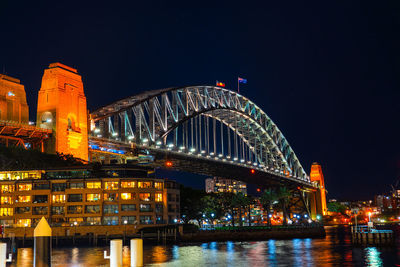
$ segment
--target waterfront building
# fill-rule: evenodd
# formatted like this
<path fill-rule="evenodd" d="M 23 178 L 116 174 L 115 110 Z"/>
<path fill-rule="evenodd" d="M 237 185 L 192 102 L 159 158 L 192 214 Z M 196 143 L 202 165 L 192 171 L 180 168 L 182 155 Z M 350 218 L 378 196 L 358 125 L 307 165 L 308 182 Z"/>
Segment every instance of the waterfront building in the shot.
<path fill-rule="evenodd" d="M 227 192 L 238 193 L 240 192 L 247 196 L 247 187 L 246 183 L 232 179 L 229 179 L 217 177 L 212 177 L 214 178 L 207 178 L 205 181 L 206 192 L 209 193 L 218 193 Z"/>
<path fill-rule="evenodd" d="M 24 86 L 20 82 L 20 80 L 0 73 L 0 120 L 7 121 L 11 121 L 19 123 L 23 123 L 28 124 L 29 116 L 29 110 L 26 99 L 26 94 Z"/>
<path fill-rule="evenodd" d="M 12 227 L 34 227 L 42 217 L 46 218 L 51 226 L 71 226 L 110 225 L 114 226 L 125 225 L 155 225 L 171 223 L 176 223 L 179 218 L 179 188 L 176 182 L 163 179 L 149 178 L 149 171 L 119 165 L 121 166 L 105 166 L 93 169 L 86 166 L 51 170 L 0 171 L 0 223 L 5 226 Z"/>

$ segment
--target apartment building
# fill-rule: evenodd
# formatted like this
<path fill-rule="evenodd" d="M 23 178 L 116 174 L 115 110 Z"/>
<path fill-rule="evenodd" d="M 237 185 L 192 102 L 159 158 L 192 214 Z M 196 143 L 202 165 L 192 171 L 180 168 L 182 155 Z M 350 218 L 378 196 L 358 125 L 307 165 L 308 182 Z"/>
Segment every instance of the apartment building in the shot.
<path fill-rule="evenodd" d="M 0 224 L 11 227 L 34 227 L 39 221 L 44 216 L 52 226 L 107 225 L 145 225 L 175 223 L 179 220 L 179 186 L 173 181 L 148 177 L 150 171 L 132 168 L 113 166 L 104 166 L 100 169 L 91 169 L 87 166 L 83 167 L 48 170 L 0 171 Z"/>

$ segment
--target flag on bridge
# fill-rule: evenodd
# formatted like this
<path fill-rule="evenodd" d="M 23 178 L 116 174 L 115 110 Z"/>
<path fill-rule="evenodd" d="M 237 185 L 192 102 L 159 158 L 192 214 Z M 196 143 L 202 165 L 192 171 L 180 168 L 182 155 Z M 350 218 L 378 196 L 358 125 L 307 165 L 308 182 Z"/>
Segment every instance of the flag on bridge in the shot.
<path fill-rule="evenodd" d="M 223 87 L 225 88 L 225 83 L 217 81 L 216 82 L 216 86 Z"/>
<path fill-rule="evenodd" d="M 247 79 L 246 79 L 239 77 L 238 78 L 238 83 L 248 84 L 247 83 Z"/>
<path fill-rule="evenodd" d="M 238 78 L 238 93 L 240 93 L 240 83 L 247 84 L 247 79 L 246 79 L 239 77 Z"/>

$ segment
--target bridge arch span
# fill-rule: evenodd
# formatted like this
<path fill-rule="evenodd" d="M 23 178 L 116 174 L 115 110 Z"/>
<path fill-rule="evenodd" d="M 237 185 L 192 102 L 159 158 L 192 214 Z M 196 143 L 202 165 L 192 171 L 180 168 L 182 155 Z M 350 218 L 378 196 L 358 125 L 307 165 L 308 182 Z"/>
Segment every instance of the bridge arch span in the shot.
<path fill-rule="evenodd" d="M 101 108 L 90 114 L 92 136 L 144 147 L 171 150 L 229 161 L 235 164 L 247 164 L 250 169 L 254 167 L 264 170 L 273 171 L 283 176 L 289 176 L 309 182 L 308 177 L 291 147 L 281 132 L 271 119 L 252 101 L 236 92 L 215 86 L 188 86 L 190 87 L 172 88 L 150 91 L 123 99 Z"/>

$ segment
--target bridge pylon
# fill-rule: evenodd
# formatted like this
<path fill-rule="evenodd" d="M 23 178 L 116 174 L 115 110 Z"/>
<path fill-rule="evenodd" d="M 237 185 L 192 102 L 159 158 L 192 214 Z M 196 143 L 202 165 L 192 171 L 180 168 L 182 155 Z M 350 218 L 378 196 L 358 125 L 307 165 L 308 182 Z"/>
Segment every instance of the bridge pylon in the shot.
<path fill-rule="evenodd" d="M 60 63 L 53 63 L 44 71 L 41 88 L 38 95 L 37 118 L 37 126 L 39 127 L 53 130 L 53 135 L 47 142 L 45 148 L 47 153 L 53 153 L 58 152 L 66 154 L 71 154 L 77 158 L 88 161 L 88 123 L 86 97 L 84 93 L 82 79 L 76 69 L 67 66 Z"/>
<path fill-rule="evenodd" d="M 311 167 L 310 178 L 311 181 L 316 187 L 315 191 L 311 194 L 310 198 L 311 214 L 314 219 L 315 219 L 317 215 L 326 215 L 327 213 L 326 194 L 326 190 L 324 182 L 324 177 L 322 171 L 321 165 L 318 163 L 314 162 Z"/>

